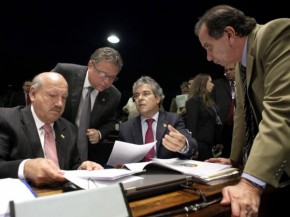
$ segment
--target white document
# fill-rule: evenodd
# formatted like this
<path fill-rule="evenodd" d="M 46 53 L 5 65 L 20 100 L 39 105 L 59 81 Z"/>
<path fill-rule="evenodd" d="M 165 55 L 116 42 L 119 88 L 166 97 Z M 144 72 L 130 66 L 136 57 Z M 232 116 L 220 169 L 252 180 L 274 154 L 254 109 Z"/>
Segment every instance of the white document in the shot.
<path fill-rule="evenodd" d="M 179 109 L 185 107 L 185 104 L 187 100 L 188 96 L 187 94 L 183 94 L 181 95 L 177 95 L 176 98 L 176 102 L 177 106 Z"/>
<path fill-rule="evenodd" d="M 6 217 L 10 216 L 9 201 L 22 201 L 35 199 L 35 196 L 33 192 L 30 191 L 32 190 L 25 185 L 20 179 L 6 178 L 4 179 L 0 179 L 0 217 Z"/>
<path fill-rule="evenodd" d="M 85 170 L 72 170 L 64 171 L 64 176 L 69 175 L 80 178 L 95 180 L 114 180 L 125 177 L 130 176 L 136 173 L 136 171 L 126 170 L 128 169 L 121 169 L 112 168 L 108 169 L 96 170 L 91 171 Z"/>
<path fill-rule="evenodd" d="M 134 144 L 120 141 L 116 140 L 110 156 L 108 160 L 107 165 L 113 166 L 121 164 L 132 163 L 138 162 L 142 160 L 149 151 L 156 145 L 156 140 L 155 142 L 139 145 Z"/>
<path fill-rule="evenodd" d="M 83 189 L 87 189 L 85 190 L 91 189 L 104 187 L 112 185 L 119 183 L 123 183 L 124 184 L 136 181 L 144 178 L 140 177 L 141 176 L 134 176 L 134 175 L 121 178 L 114 180 L 96 180 L 80 178 L 70 173 L 65 173 L 64 176 L 65 178 L 78 186 Z"/>
<path fill-rule="evenodd" d="M 231 165 L 228 165 L 216 163 L 211 163 L 202 161 L 190 160 L 182 160 L 177 158 L 165 159 L 153 158 L 152 161 L 148 162 L 133 163 L 125 164 L 126 167 L 131 170 L 136 172 L 141 171 L 145 169 L 146 165 L 150 164 L 154 164 L 165 167 L 165 168 L 169 168 L 173 170 L 178 171 L 184 174 L 202 178 L 208 178 L 216 176 L 215 173 L 220 174 L 218 175 L 223 175 L 225 174 L 220 171 L 228 169 L 232 167 Z M 231 172 L 233 171 L 228 171 Z"/>

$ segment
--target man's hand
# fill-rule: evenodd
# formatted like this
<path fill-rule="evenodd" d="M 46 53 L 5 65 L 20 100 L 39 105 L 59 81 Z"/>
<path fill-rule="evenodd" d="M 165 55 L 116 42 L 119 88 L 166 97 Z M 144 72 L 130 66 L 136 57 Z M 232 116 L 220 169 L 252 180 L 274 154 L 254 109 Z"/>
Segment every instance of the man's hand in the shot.
<path fill-rule="evenodd" d="M 216 158 L 210 158 L 204 161 L 207 162 L 215 163 L 228 164 L 228 165 L 232 164 L 231 160 L 228 158 L 223 158 L 220 157 Z"/>
<path fill-rule="evenodd" d="M 162 140 L 163 145 L 169 150 L 174 152 L 178 152 L 182 150 L 185 147 L 186 143 L 186 137 L 173 127 L 170 125 L 168 125 L 168 128 L 170 132 L 167 136 L 166 134 Z"/>
<path fill-rule="evenodd" d="M 79 169 L 84 170 L 91 170 L 89 171 L 94 170 L 99 170 L 104 169 L 101 165 L 95 162 L 91 161 L 85 161 L 80 165 Z"/>
<path fill-rule="evenodd" d="M 24 169 L 24 175 L 26 179 L 31 181 L 34 185 L 38 186 L 55 183 L 60 182 L 65 182 L 66 180 L 63 175 L 63 173 L 60 169 L 58 165 L 55 164 L 53 160 L 42 158 L 38 158 L 34 159 L 30 159 L 25 162 Z"/>
<path fill-rule="evenodd" d="M 88 129 L 86 133 L 86 136 L 87 134 L 89 140 L 91 144 L 96 144 L 100 141 L 101 137 L 100 139 L 100 134 L 98 130 L 91 128 L 93 129 Z"/>
<path fill-rule="evenodd" d="M 223 198 L 220 204 L 223 206 L 230 205 L 231 205 L 231 208 L 232 216 L 237 217 L 254 217 L 258 216 L 258 211 L 260 203 L 260 197 L 262 193 L 262 189 L 258 188 L 260 187 L 255 186 L 249 181 L 243 178 L 241 178 L 240 182 L 237 184 L 233 186 L 228 186 L 226 187 L 222 190 Z"/>

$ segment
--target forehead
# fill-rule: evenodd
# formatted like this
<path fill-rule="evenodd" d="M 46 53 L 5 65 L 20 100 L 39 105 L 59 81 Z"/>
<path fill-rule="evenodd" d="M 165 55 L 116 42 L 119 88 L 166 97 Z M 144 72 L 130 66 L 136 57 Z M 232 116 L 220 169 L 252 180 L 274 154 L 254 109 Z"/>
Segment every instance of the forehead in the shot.
<path fill-rule="evenodd" d="M 206 28 L 205 24 L 202 24 L 200 28 L 199 34 L 199 38 L 200 42 L 204 48 L 205 48 L 212 44 L 212 43 L 214 39 L 209 36 L 207 26 Z"/>
<path fill-rule="evenodd" d="M 138 92 L 143 91 L 152 90 L 152 89 L 150 84 L 141 84 L 136 87 L 136 92 L 137 92 L 140 91 Z"/>

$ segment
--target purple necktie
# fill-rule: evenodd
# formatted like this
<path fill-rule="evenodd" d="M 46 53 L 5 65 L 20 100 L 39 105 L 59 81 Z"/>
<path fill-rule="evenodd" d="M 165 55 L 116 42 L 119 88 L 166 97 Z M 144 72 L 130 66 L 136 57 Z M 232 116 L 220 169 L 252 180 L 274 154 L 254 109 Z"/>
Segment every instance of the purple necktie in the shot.
<path fill-rule="evenodd" d="M 154 119 L 147 119 L 146 121 L 148 125 L 148 126 L 145 136 L 145 144 L 149 143 L 154 142 L 154 137 L 152 128 L 152 124 L 154 121 Z M 150 161 L 154 156 L 154 146 L 148 153 L 145 157 L 144 161 Z"/>
<path fill-rule="evenodd" d="M 58 166 L 59 164 L 57 154 L 56 145 L 52 130 L 52 127 L 48 124 L 44 124 L 42 128 L 43 128 L 45 132 L 44 139 L 44 150 L 46 158 L 53 160 Z"/>

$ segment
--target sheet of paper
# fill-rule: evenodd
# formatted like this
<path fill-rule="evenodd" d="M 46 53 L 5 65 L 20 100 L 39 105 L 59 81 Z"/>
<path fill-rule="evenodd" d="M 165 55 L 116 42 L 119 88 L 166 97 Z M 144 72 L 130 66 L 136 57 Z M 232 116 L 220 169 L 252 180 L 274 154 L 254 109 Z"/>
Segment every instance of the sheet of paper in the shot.
<path fill-rule="evenodd" d="M 181 95 L 177 95 L 176 98 L 176 103 L 178 108 L 182 108 L 185 107 L 185 102 L 187 101 L 188 95 L 187 94 L 183 94 Z"/>
<path fill-rule="evenodd" d="M 151 143 L 140 145 L 124 142 L 116 140 L 110 156 L 108 160 L 107 165 L 113 166 L 121 164 L 132 163 L 140 162 L 151 149 L 152 147 L 156 145 L 156 141 Z"/>
<path fill-rule="evenodd" d="M 88 179 L 97 180 L 113 180 L 121 178 L 132 175 L 137 172 L 133 171 L 132 171 L 125 169 L 121 169 L 111 168 L 109 169 L 95 170 L 91 171 L 85 170 L 74 170 L 64 171 L 64 175 L 69 174 L 67 175 L 72 175 L 76 177 Z"/>
<path fill-rule="evenodd" d="M 137 176 L 131 176 L 125 177 L 115 180 L 110 180 L 106 181 L 102 180 L 96 180 L 80 178 L 76 176 L 72 175 L 74 174 L 65 173 L 64 175 L 66 179 L 70 181 L 79 186 L 79 187 L 88 190 L 86 189 L 91 189 L 105 187 L 111 185 L 117 184 L 118 183 L 122 183 L 124 184 L 136 181 L 144 178 Z"/>
<path fill-rule="evenodd" d="M 168 159 L 162 159 L 154 158 L 153 161 L 154 162 L 158 164 L 162 165 L 168 168 L 175 169 L 173 170 L 179 171 L 185 174 L 202 177 L 200 176 L 203 176 L 212 175 L 217 172 L 226 169 L 231 168 L 231 165 L 222 164 L 216 163 L 211 163 L 202 161 L 192 160 L 181 160 L 176 158 Z"/>
<path fill-rule="evenodd" d="M 5 216 L 5 217 L 10 216 L 9 203 L 9 201 L 13 200 L 14 201 L 23 201 L 28 200 L 35 199 L 35 196 L 33 192 L 32 193 L 28 187 L 19 179 L 6 178 L 4 179 L 0 179 L 0 217 Z"/>

